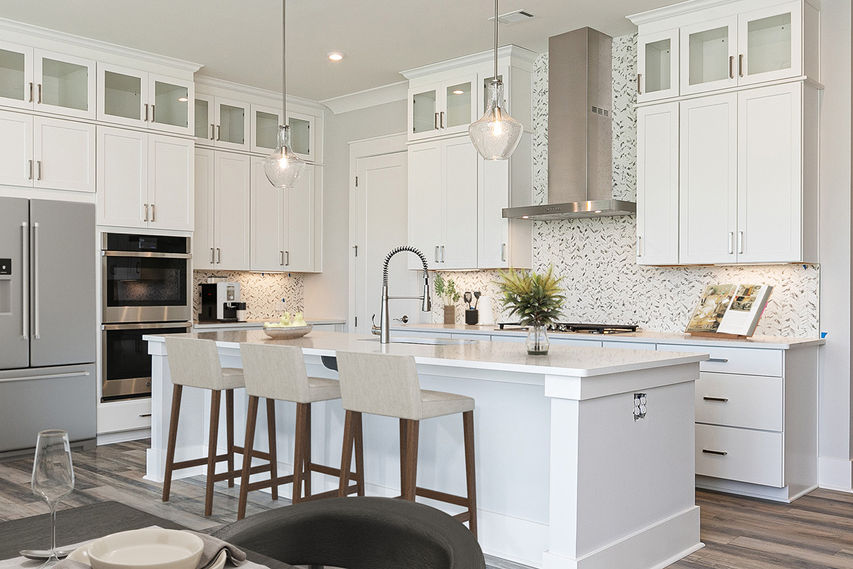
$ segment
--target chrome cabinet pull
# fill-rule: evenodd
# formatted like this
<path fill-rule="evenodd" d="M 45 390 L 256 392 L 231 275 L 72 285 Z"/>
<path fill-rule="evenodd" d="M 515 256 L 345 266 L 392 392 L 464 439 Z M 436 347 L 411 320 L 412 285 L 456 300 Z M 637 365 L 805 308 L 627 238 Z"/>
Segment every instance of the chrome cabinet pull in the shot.
<path fill-rule="evenodd" d="M 727 398 L 717 397 L 703 396 L 703 400 L 708 401 L 720 402 L 724 403 L 729 401 L 729 399 Z"/>
<path fill-rule="evenodd" d="M 34 87 L 33 82 L 29 82 L 29 93 L 28 102 L 32 103 L 33 101 L 33 93 Z"/>
<path fill-rule="evenodd" d="M 729 56 L 729 76 L 732 80 L 733 79 L 735 78 L 734 69 L 734 56 Z"/>
<path fill-rule="evenodd" d="M 743 255 L 744 251 L 744 231 L 738 231 L 738 253 Z"/>
<path fill-rule="evenodd" d="M 221 125 L 216 125 L 216 141 L 220 141 L 221 139 Z"/>
<path fill-rule="evenodd" d="M 210 262 L 211 264 L 215 264 L 215 248 L 211 247 L 210 249 L 211 255 Z"/>
<path fill-rule="evenodd" d="M 36 180 L 42 180 L 42 164 L 41 160 L 37 160 L 39 161 L 36 161 L 37 167 L 37 173 Z"/>
<path fill-rule="evenodd" d="M 729 233 L 728 231 L 728 253 L 730 254 L 734 254 L 734 232 L 730 231 Z"/>
<path fill-rule="evenodd" d="M 289 250 L 286 250 L 285 253 L 286 263 L 285 261 L 285 266 L 289 266 L 290 264 L 290 255 Z"/>
<path fill-rule="evenodd" d="M 721 456 L 725 456 L 728 454 L 727 451 L 721 451 L 715 450 L 703 449 L 702 452 L 708 454 L 718 455 Z"/>
<path fill-rule="evenodd" d="M 38 93 L 37 104 L 42 104 L 42 85 L 40 82 L 38 85 Z"/>
<path fill-rule="evenodd" d="M 211 129 L 210 134 L 210 140 L 215 140 L 215 126 L 212 122 L 210 125 Z"/>
<path fill-rule="evenodd" d="M 22 268 L 22 335 L 24 339 L 28 339 L 29 333 L 28 292 L 28 269 L 25 265 L 29 255 L 27 249 L 29 239 L 28 222 L 21 222 L 22 252 L 22 258 L 21 262 Z"/>
<path fill-rule="evenodd" d="M 440 115 L 440 126 L 442 129 L 446 128 L 445 116 L 445 112 L 441 110 Z"/>
<path fill-rule="evenodd" d="M 28 180 L 32 180 L 33 178 L 33 160 L 31 159 L 29 160 L 28 161 Z"/>
<path fill-rule="evenodd" d="M 217 256 L 217 264 L 221 264 L 221 250 L 220 248 L 216 248 Z"/>
<path fill-rule="evenodd" d="M 740 77 L 744 77 L 744 58 L 743 54 L 739 54 L 738 57 L 738 73 Z"/>
<path fill-rule="evenodd" d="M 435 261 L 436 263 L 440 262 L 439 259 L 439 247 L 437 244 L 435 247 L 435 255 L 434 253 Z"/>
<path fill-rule="evenodd" d="M 637 94 L 642 94 L 641 84 L 641 80 L 642 74 L 638 73 L 637 76 Z"/>
<path fill-rule="evenodd" d="M 507 258 L 506 253 L 507 248 L 506 243 L 502 243 L 501 248 L 501 260 L 502 262 L 506 262 Z"/>
<path fill-rule="evenodd" d="M 156 122 L 155 115 L 155 104 L 151 104 L 151 122 Z"/>
<path fill-rule="evenodd" d="M 148 122 L 149 119 L 148 118 L 149 114 L 148 113 L 149 104 L 145 102 L 144 107 L 144 121 L 147 122 Z"/>
<path fill-rule="evenodd" d="M 637 238 L 637 256 L 640 257 L 642 256 L 642 236 L 638 235 Z"/>
<path fill-rule="evenodd" d="M 716 363 L 727 363 L 729 360 L 726 358 L 708 358 L 710 359 L 706 360 L 707 362 Z"/>
<path fill-rule="evenodd" d="M 149 221 L 149 208 L 148 204 L 144 204 L 144 221 L 147 222 Z"/>
<path fill-rule="evenodd" d="M 280 265 L 283 266 L 284 266 L 284 251 L 282 250 L 280 250 Z"/>
<path fill-rule="evenodd" d="M 439 129 L 439 113 L 437 112 L 435 113 L 434 114 L 434 129 L 437 130 Z"/>
<path fill-rule="evenodd" d="M 443 245 L 441 245 L 441 262 L 444 263 L 446 262 L 445 257 L 445 246 Z"/>
<path fill-rule="evenodd" d="M 156 221 L 156 215 L 155 204 L 151 203 L 153 204 L 150 204 L 151 212 L 151 220 L 149 221 L 153 222 Z"/>
<path fill-rule="evenodd" d="M 32 225 L 33 233 L 32 259 L 33 267 L 33 296 L 34 300 L 33 307 L 33 316 L 34 326 L 33 335 L 34 339 L 40 339 L 40 316 L 39 269 L 38 254 L 39 250 L 38 239 L 38 233 L 39 223 L 35 221 Z"/>

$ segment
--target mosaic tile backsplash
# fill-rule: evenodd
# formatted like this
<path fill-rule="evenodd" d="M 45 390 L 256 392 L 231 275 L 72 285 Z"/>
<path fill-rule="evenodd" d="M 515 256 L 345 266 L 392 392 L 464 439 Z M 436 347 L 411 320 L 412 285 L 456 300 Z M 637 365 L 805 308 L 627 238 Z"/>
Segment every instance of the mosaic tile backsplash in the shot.
<path fill-rule="evenodd" d="M 284 310 L 295 312 L 303 311 L 304 287 L 302 274 L 274 273 L 260 273 L 237 271 L 212 271 L 194 270 L 193 275 L 193 313 L 196 318 L 200 310 L 200 302 L 198 285 L 207 281 L 208 277 L 223 277 L 228 281 L 234 281 L 241 284 L 241 300 L 247 304 L 248 320 L 254 320 L 279 318 Z M 285 304 L 283 309 L 281 301 L 284 297 Z"/>
<path fill-rule="evenodd" d="M 556 273 L 562 276 L 567 300 L 564 316 L 566 320 L 619 324 L 637 324 L 643 329 L 666 332 L 680 332 L 684 330 L 694 307 L 707 283 L 754 282 L 772 285 L 774 289 L 756 334 L 814 338 L 819 332 L 819 266 L 809 265 L 650 267 L 636 265 L 634 248 L 637 222 L 633 216 L 539 222 L 534 223 L 533 256 L 535 269 L 540 271 L 552 264 Z M 633 81 L 636 76 L 636 34 L 613 39 L 613 172 L 614 196 L 620 199 L 636 200 L 636 118 Z M 545 203 L 547 187 L 548 56 L 544 53 L 535 62 L 534 82 L 533 137 L 534 201 Z M 446 277 L 453 278 L 461 291 L 480 291 L 491 298 L 495 320 L 502 320 L 495 271 L 445 273 Z M 433 322 L 443 322 L 443 309 L 440 301 L 434 303 Z M 465 322 L 461 302 L 456 322 Z"/>

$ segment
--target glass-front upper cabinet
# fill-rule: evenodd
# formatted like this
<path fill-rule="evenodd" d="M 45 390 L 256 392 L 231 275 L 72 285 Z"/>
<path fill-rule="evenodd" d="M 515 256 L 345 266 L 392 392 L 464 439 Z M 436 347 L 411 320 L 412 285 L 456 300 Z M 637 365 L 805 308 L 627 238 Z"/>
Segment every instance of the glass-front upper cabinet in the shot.
<path fill-rule="evenodd" d="M 214 145 L 215 139 L 215 133 L 214 98 L 206 95 L 196 94 L 193 111 L 194 117 L 194 135 L 197 142 L 203 144 Z"/>
<path fill-rule="evenodd" d="M 194 117 L 190 110 L 190 101 L 194 99 L 194 93 L 193 82 L 150 74 L 148 74 L 148 87 L 150 110 L 149 124 L 150 128 L 162 131 L 178 133 L 186 133 L 193 132 Z"/>
<path fill-rule="evenodd" d="M 149 106 L 147 102 L 148 92 L 147 73 L 132 69 L 103 64 L 99 65 L 98 78 L 98 119 L 108 122 L 133 126 L 146 126 L 150 113 Z"/>
<path fill-rule="evenodd" d="M 476 112 L 475 81 L 467 80 L 462 82 L 445 85 L 444 90 L 445 107 L 439 118 L 440 127 L 447 133 L 462 131 L 467 131 L 468 127 L 476 118 L 472 119 Z"/>
<path fill-rule="evenodd" d="M 638 102 L 645 102 L 678 96 L 679 92 L 678 74 L 679 70 L 678 61 L 678 47 L 679 35 L 677 29 L 642 35 L 638 37 L 638 53 L 637 98 Z"/>
<path fill-rule="evenodd" d="M 681 95 L 708 91 L 737 85 L 737 15 L 681 28 L 680 38 L 681 44 Z"/>
<path fill-rule="evenodd" d="M 34 90 L 32 67 L 33 49 L 5 42 L 0 42 L 0 105 L 21 108 L 33 108 Z"/>
<path fill-rule="evenodd" d="M 41 111 L 88 118 L 95 118 L 95 65 L 94 61 L 63 54 L 52 53 L 34 50 L 34 108 Z"/>
<path fill-rule="evenodd" d="M 739 64 L 738 68 L 739 84 L 747 84 L 802 75 L 802 64 L 800 56 L 802 41 L 802 20 L 799 1 L 743 14 L 739 16 L 738 29 Z"/>
<path fill-rule="evenodd" d="M 249 105 L 245 103 L 216 97 L 215 102 L 215 145 L 219 147 L 243 150 L 248 150 L 250 146 L 250 116 Z"/>
<path fill-rule="evenodd" d="M 409 98 L 409 119 L 410 139 L 425 138 L 436 134 L 439 130 L 439 117 L 438 113 L 439 95 L 439 91 L 436 87 L 427 89 L 410 91 Z"/>
<path fill-rule="evenodd" d="M 255 105 L 251 105 L 251 151 L 254 152 L 267 154 L 273 151 L 277 148 L 279 126 L 283 124 L 281 111 L 277 108 Z"/>
<path fill-rule="evenodd" d="M 313 129 L 314 118 L 312 116 L 289 112 L 287 119 L 290 128 L 290 132 L 292 151 L 302 158 L 309 161 L 315 161 L 314 127 Z"/>
<path fill-rule="evenodd" d="M 409 140 L 413 140 L 466 132 L 470 123 L 476 120 L 477 102 L 477 83 L 475 73 L 419 87 L 410 88 L 408 106 Z"/>

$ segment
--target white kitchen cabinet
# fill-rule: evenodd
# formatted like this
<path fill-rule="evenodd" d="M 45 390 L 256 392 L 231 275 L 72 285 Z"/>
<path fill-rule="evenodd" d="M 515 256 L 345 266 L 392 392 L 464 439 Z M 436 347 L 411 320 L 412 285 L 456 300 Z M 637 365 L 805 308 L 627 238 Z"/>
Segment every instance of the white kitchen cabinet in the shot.
<path fill-rule="evenodd" d="M 679 92 L 679 73 L 678 58 L 679 32 L 677 28 L 638 35 L 638 54 L 637 101 L 641 103 L 678 96 Z"/>
<path fill-rule="evenodd" d="M 740 14 L 738 18 L 738 84 L 744 85 L 802 75 L 803 61 L 803 4 L 799 1 L 759 9 Z"/>
<path fill-rule="evenodd" d="M 194 175 L 193 158 L 194 148 L 191 140 L 109 127 L 97 127 L 97 149 L 98 225 L 138 228 L 151 228 L 186 231 L 193 230 L 193 183 Z"/>
<path fill-rule="evenodd" d="M 253 147 L 250 143 L 252 134 L 250 106 L 248 102 L 222 97 L 216 97 L 206 94 L 197 94 L 194 103 L 195 120 L 197 124 L 195 134 L 197 143 L 224 149 L 249 151 Z"/>
<path fill-rule="evenodd" d="M 97 118 L 102 121 L 118 124 L 180 134 L 192 134 L 194 130 L 193 115 L 189 110 L 189 101 L 194 99 L 194 85 L 192 81 L 159 75 L 136 69 L 108 64 L 98 64 L 98 80 L 97 89 L 98 107 Z"/>
<path fill-rule="evenodd" d="M 419 249 L 426 255 L 431 267 L 435 269 L 469 269 L 477 266 L 477 219 L 478 215 L 477 198 L 478 155 L 467 136 L 450 139 L 410 145 L 408 158 L 409 170 L 409 243 Z M 410 268 L 420 268 L 420 262 L 413 257 L 409 263 Z"/>
<path fill-rule="evenodd" d="M 411 82 L 408 99 L 408 132 L 410 141 L 420 140 L 437 136 L 451 135 L 466 132 L 469 124 L 477 119 L 477 73 L 464 72 L 447 77 Z"/>
<path fill-rule="evenodd" d="M 252 104 L 250 108 L 251 112 L 251 151 L 258 153 L 268 154 L 276 150 L 279 130 L 283 123 L 281 110 L 270 106 L 264 106 Z"/>
<path fill-rule="evenodd" d="M 296 188 L 284 191 L 274 188 L 267 179 L 263 167 L 263 158 L 251 157 L 251 269 L 257 271 L 313 272 L 318 270 L 315 237 L 316 207 L 315 167 L 311 164 L 306 166 Z"/>
<path fill-rule="evenodd" d="M 737 14 L 710 20 L 682 27 L 680 31 L 680 64 L 681 94 L 685 95 L 736 86 L 738 81 L 736 68 L 737 50 Z"/>
<path fill-rule="evenodd" d="M 0 110 L 0 184 L 39 188 L 85 192 L 95 192 L 95 129 L 93 125 L 60 119 L 54 119 Z"/>
<path fill-rule="evenodd" d="M 3 106 L 27 109 L 32 109 L 34 100 L 33 63 L 33 48 L 22 45 L 4 41 L 0 41 L 0 102 Z"/>
<path fill-rule="evenodd" d="M 737 145 L 737 93 L 731 93 L 687 100 L 680 103 L 680 176 L 679 261 L 684 264 L 713 263 L 732 263 L 736 261 L 737 201 L 738 158 Z"/>
<path fill-rule="evenodd" d="M 643 265 L 676 265 L 679 260 L 679 103 L 673 102 L 638 108 L 637 114 L 637 242 L 636 247 L 637 263 Z"/>
<path fill-rule="evenodd" d="M 245 155 L 199 148 L 195 152 L 195 203 L 196 221 L 194 237 L 194 253 L 195 267 L 222 270 L 248 270 L 250 265 L 249 251 L 250 195 L 250 158 Z"/>
<path fill-rule="evenodd" d="M 298 156 L 304 160 L 311 162 L 316 161 L 315 122 L 315 117 L 311 115 L 288 111 L 287 122 L 290 128 L 291 146 L 291 150 Z"/>

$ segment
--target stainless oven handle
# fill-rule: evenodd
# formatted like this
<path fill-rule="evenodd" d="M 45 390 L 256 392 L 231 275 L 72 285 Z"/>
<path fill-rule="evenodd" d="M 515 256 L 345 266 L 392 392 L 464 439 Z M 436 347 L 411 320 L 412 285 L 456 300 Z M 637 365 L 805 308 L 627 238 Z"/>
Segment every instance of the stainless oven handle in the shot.
<path fill-rule="evenodd" d="M 77 372 L 73 372 L 27 376 L 4 378 L 0 378 L 0 383 L 9 382 L 34 380 L 53 379 L 72 377 L 82 377 L 91 375 L 88 371 L 81 371 Z"/>
<path fill-rule="evenodd" d="M 22 243 L 22 258 L 21 263 L 24 268 L 22 272 L 22 335 L 24 339 L 29 339 L 29 314 L 28 309 L 29 305 L 29 301 L 28 297 L 29 291 L 28 275 L 29 269 L 26 265 L 27 260 L 29 255 L 28 250 L 29 237 L 28 222 L 25 221 L 21 223 Z"/>
<path fill-rule="evenodd" d="M 40 317 L 39 310 L 39 306 L 40 302 L 39 297 L 39 267 L 38 254 L 39 250 L 38 241 L 38 233 L 39 223 L 35 221 L 32 225 L 33 233 L 33 241 L 31 254 L 32 258 L 33 272 L 33 292 L 32 296 L 34 300 L 33 305 L 33 335 L 34 339 L 40 339 L 40 330 L 39 321 Z"/>
<path fill-rule="evenodd" d="M 101 329 L 105 331 L 118 330 L 136 330 L 151 329 L 174 328 L 181 328 L 192 329 L 192 322 L 176 322 L 172 323 L 168 322 L 158 322 L 156 323 L 145 323 L 123 324 L 102 324 Z"/>
<path fill-rule="evenodd" d="M 131 257 L 154 258 L 163 258 L 188 259 L 192 257 L 192 255 L 188 253 L 172 253 L 150 252 L 124 251 L 101 251 L 102 256 L 111 257 Z"/>

